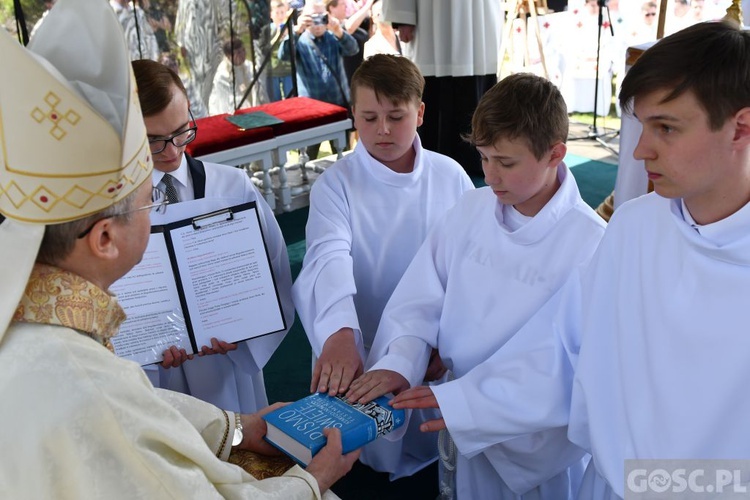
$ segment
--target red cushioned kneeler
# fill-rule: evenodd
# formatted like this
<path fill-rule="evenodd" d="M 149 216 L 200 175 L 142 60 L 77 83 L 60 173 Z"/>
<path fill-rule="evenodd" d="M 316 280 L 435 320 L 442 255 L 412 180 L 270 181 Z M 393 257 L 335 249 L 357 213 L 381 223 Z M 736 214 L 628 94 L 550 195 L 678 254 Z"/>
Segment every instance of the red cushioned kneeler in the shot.
<path fill-rule="evenodd" d="M 276 136 L 290 133 L 348 119 L 347 110 L 342 107 L 305 97 L 296 97 L 283 100 L 244 110 L 241 112 L 249 112 L 255 110 L 261 110 L 284 121 L 285 122 L 271 126 Z"/>
<path fill-rule="evenodd" d="M 305 97 L 295 97 L 255 107 L 242 109 L 237 114 L 247 113 L 257 111 L 263 111 L 284 121 L 270 127 L 263 127 L 247 130 L 241 130 L 226 119 L 227 114 L 218 115 L 197 119 L 198 132 L 195 140 L 187 146 L 187 150 L 190 155 L 196 157 L 266 140 L 279 136 L 347 119 L 347 112 L 345 108 Z"/>

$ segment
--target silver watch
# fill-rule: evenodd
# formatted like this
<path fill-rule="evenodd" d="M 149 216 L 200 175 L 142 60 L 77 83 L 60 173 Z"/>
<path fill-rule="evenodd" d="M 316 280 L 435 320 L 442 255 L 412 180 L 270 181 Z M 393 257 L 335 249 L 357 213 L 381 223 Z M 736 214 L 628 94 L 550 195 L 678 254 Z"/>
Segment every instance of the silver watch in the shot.
<path fill-rule="evenodd" d="M 232 442 L 233 447 L 240 445 L 242 443 L 244 436 L 240 413 L 235 413 L 235 428 L 233 437 Z"/>

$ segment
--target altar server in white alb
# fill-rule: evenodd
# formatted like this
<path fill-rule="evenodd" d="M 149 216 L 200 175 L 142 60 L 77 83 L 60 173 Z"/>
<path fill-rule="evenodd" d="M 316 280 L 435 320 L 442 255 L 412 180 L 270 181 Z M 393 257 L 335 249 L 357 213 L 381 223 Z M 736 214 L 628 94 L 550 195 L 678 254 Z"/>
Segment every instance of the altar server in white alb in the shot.
<path fill-rule="evenodd" d="M 139 60 L 132 63 L 154 163 L 153 185 L 177 197 L 172 203 L 204 198 L 221 198 L 232 204 L 256 202 L 286 323 L 290 327 L 294 319 L 294 308 L 291 297 L 292 278 L 285 242 L 273 212 L 243 169 L 196 160 L 185 153 L 185 146 L 195 139 L 198 130 L 190 114 L 186 91 L 179 76 L 166 66 L 150 60 Z M 204 355 L 188 358 L 185 352 L 174 347 L 164 352 L 164 361 L 156 374 L 156 367 L 147 367 L 147 372 L 156 386 L 189 394 L 220 407 L 234 411 L 253 412 L 268 405 L 262 369 L 285 336 L 284 331 L 231 345 L 218 339 L 202 349 Z"/>
<path fill-rule="evenodd" d="M 424 80 L 415 64 L 403 57 L 380 54 L 365 60 L 352 78 L 354 124 L 360 135 L 360 141 L 353 152 L 330 167 L 317 179 L 311 191 L 309 217 L 306 229 L 307 249 L 301 272 L 293 288 L 295 305 L 316 357 L 310 392 L 344 393 L 353 379 L 362 373 L 364 360 L 374 339 L 383 308 L 406 268 L 432 226 L 473 185 L 461 167 L 453 160 L 422 148 L 415 130 L 423 121 L 424 105 L 421 101 Z M 437 458 L 436 440 L 431 436 L 421 436 L 415 427 L 415 432 L 407 435 L 402 454 L 401 444 L 379 440 L 365 447 L 361 461 L 379 471 L 391 473 L 393 479 L 413 474 Z"/>
<path fill-rule="evenodd" d="M 616 499 L 637 491 L 658 493 L 665 484 L 668 492 L 680 497 L 681 482 L 668 477 L 652 491 L 644 479 L 660 470 L 707 473 L 699 486 L 729 493 L 742 493 L 750 474 L 746 464 L 750 456 L 750 401 L 745 395 L 750 376 L 748 331 L 750 286 L 750 54 L 750 34 L 721 22 L 698 24 L 665 38 L 646 51 L 626 74 L 619 97 L 624 110 L 631 110 L 644 127 L 634 154 L 642 160 L 656 191 L 618 207 L 589 266 L 573 276 L 557 295 L 498 353 L 458 380 L 435 388 L 410 389 L 396 397 L 396 407 L 424 407 L 438 401 L 444 421 L 460 448 L 479 451 L 519 435 L 568 424 L 568 439 L 593 454 L 578 497 L 584 499 Z M 730 482 L 710 472 L 711 459 L 745 459 L 731 464 Z M 625 475 L 630 459 L 653 459 Z M 425 430 L 440 428 L 441 422 L 425 423 Z"/>
<path fill-rule="evenodd" d="M 488 186 L 465 194 L 432 230 L 407 269 L 384 311 L 367 364 L 368 372 L 354 382 L 346 397 L 364 402 L 381 395 L 420 385 L 432 348 L 437 348 L 446 366 L 459 380 L 506 344 L 537 310 L 563 285 L 573 269 L 589 262 L 604 231 L 604 221 L 581 199 L 574 177 L 564 163 L 569 122 L 565 102 L 558 89 L 548 80 L 529 74 L 517 74 L 504 78 L 483 96 L 473 116 L 470 140 L 479 152 Z M 459 499 L 568 498 L 576 491 L 583 473 L 583 450 L 567 441 L 565 425 L 561 427 L 519 438 L 478 451 L 467 448 L 462 440 L 458 442 L 457 462 L 455 487 L 442 477 L 442 494 L 456 493 Z M 440 400 L 440 408 L 456 404 L 451 398 Z M 521 358 L 516 361 L 522 378 L 525 369 Z M 466 413 L 462 420 L 471 421 L 474 415 Z M 525 396 L 533 401 L 533 392 Z"/>
<path fill-rule="evenodd" d="M 338 430 L 329 431 L 329 442 L 305 470 L 295 466 L 282 476 L 260 481 L 226 460 L 233 451 L 246 448 L 260 453 L 274 451 L 262 438 L 266 427 L 259 415 L 228 412 L 191 397 L 153 388 L 138 364 L 115 356 L 111 343 L 126 315 L 108 287 L 141 260 L 149 239 L 151 210 L 165 208 L 165 199 L 151 185 L 152 160 L 123 33 L 109 4 L 87 0 L 59 0 L 26 48 L 0 29 L 0 66 L 14 69 L 0 77 L 0 212 L 6 217 L 0 228 L 0 420 L 6 428 L 0 435 L 0 497 L 11 499 L 73 498 L 77 499 L 134 498 L 321 499 L 321 492 L 350 469 L 357 452 L 342 457 Z"/>

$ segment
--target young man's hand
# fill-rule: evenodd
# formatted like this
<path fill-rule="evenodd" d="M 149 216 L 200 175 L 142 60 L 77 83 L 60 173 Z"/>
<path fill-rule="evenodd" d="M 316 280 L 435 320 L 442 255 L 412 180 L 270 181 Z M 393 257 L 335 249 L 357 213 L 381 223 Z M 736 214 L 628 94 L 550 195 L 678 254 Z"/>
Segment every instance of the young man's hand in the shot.
<path fill-rule="evenodd" d="M 170 346 L 163 354 L 163 359 L 161 366 L 165 368 L 177 368 L 186 362 L 195 358 L 193 354 L 188 355 L 185 349 L 179 348 L 175 346 Z M 211 346 L 202 346 L 201 351 L 196 355 L 200 356 L 218 354 L 224 354 L 237 349 L 237 345 L 213 338 L 211 340 Z"/>
<path fill-rule="evenodd" d="M 404 391 L 392 399 L 390 403 L 395 409 L 410 409 L 433 408 L 439 409 L 439 405 L 430 387 L 426 386 L 417 386 Z M 444 419 L 429 420 L 420 425 L 421 432 L 435 432 L 446 428 Z"/>
<path fill-rule="evenodd" d="M 361 376 L 351 383 L 351 387 L 346 394 L 346 399 L 352 402 L 366 403 L 376 398 L 385 394 L 392 393 L 397 394 L 409 388 L 409 383 L 402 375 L 394 371 L 382 369 L 370 371 Z"/>
<path fill-rule="evenodd" d="M 238 345 L 231 343 L 221 341 L 215 338 L 211 338 L 211 346 L 202 346 L 201 351 L 198 355 L 201 356 L 205 355 L 222 354 L 226 354 L 230 351 L 236 350 Z"/>
<path fill-rule="evenodd" d="M 161 366 L 166 369 L 173 368 L 177 368 L 187 361 L 193 359 L 193 354 L 188 355 L 185 349 L 173 345 L 164 351 Z"/>
<path fill-rule="evenodd" d="M 342 455 L 342 447 L 340 430 L 335 428 L 327 428 L 323 430 L 328 442 L 313 458 L 306 468 L 307 472 L 311 474 L 317 480 L 321 494 L 327 490 L 339 479 L 349 472 L 353 464 L 360 455 L 360 450 L 356 450 L 345 455 Z"/>
<path fill-rule="evenodd" d="M 354 334 L 352 328 L 343 328 L 328 338 L 323 347 L 322 352 L 315 365 L 311 381 L 310 392 L 327 392 L 332 396 L 346 391 L 353 380 L 363 373 L 363 363 L 356 345 Z"/>

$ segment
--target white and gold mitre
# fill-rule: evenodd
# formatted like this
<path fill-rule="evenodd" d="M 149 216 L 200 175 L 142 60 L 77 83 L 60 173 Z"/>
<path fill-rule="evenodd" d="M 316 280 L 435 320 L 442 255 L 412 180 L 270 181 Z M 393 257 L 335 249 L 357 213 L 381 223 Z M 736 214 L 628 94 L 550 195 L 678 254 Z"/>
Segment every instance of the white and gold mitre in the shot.
<path fill-rule="evenodd" d="M 103 0 L 60 0 L 51 10 L 27 47 L 22 46 L 4 31 L 0 29 L 0 67 L 5 68 L 0 80 L 0 213 L 11 219 L 30 223 L 51 224 L 79 219 L 105 209 L 128 195 L 151 175 L 152 163 L 134 79 L 122 30 L 111 7 Z"/>

